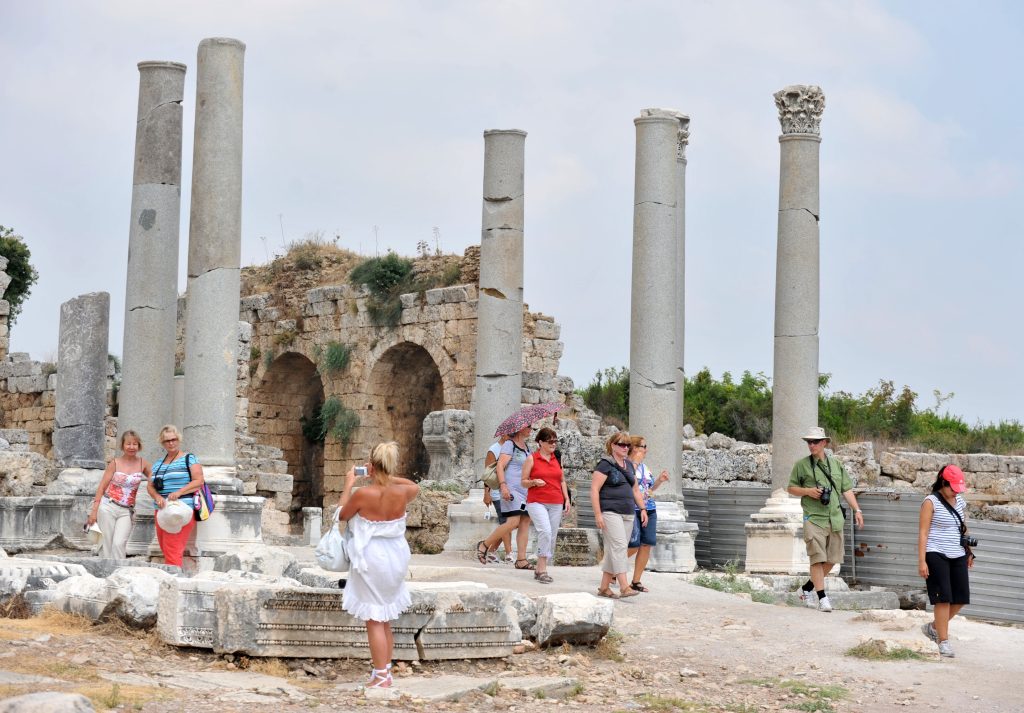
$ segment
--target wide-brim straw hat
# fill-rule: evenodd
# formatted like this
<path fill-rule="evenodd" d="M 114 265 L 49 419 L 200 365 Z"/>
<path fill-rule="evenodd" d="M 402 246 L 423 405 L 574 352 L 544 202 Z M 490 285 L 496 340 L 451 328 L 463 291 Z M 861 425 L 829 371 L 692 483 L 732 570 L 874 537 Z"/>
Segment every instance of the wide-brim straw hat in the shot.
<path fill-rule="evenodd" d="M 815 440 L 825 440 L 832 441 L 826 434 L 824 429 L 816 426 L 808 429 L 808 430 L 801 438 L 806 441 Z"/>
<path fill-rule="evenodd" d="M 157 512 L 156 519 L 161 529 L 168 533 L 173 534 L 180 532 L 185 525 L 193 518 L 193 511 L 184 503 L 179 500 L 167 502 L 164 507 Z"/>

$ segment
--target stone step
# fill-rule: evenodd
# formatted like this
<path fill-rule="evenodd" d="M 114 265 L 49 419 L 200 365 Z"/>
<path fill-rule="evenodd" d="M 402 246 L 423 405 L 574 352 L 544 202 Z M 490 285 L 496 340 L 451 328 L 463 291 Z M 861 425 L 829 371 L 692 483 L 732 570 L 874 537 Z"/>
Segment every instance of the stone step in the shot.
<path fill-rule="evenodd" d="M 887 610 L 900 609 L 899 597 L 895 592 L 885 591 L 828 591 L 828 597 L 835 610 Z M 794 592 L 778 596 L 777 601 L 795 606 L 805 606 L 800 600 L 798 593 Z"/>

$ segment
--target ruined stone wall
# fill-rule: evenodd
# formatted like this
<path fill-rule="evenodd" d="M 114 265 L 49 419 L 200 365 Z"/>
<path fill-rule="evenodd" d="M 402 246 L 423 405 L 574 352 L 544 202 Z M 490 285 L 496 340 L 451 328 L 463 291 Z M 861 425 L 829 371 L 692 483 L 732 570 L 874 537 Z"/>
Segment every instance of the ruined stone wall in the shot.
<path fill-rule="evenodd" d="M 425 476 L 430 462 L 422 442 L 422 421 L 428 413 L 446 409 L 470 409 L 475 377 L 477 295 L 475 284 L 460 285 L 401 295 L 401 317 L 396 327 L 375 326 L 369 312 L 369 292 L 346 284 L 312 288 L 298 302 L 284 295 L 265 293 L 242 298 L 239 318 L 251 326 L 251 341 L 239 353 L 239 417 L 244 412 L 248 423 L 239 427 L 240 443 L 249 448 L 255 443 L 280 449 L 294 480 L 293 512 L 303 506 L 328 506 L 336 501 L 347 468 L 366 459 L 369 447 L 383 440 L 398 440 L 403 458 L 399 468 L 403 474 Z M 560 328 L 549 315 L 525 313 L 523 347 L 523 403 L 571 400 L 572 380 L 556 375 L 562 351 Z M 320 451 L 302 434 L 302 425 L 316 416 L 325 400 L 336 398 L 360 420 L 347 442 L 329 433 Z M 351 348 L 348 366 L 333 373 L 323 364 L 323 353 L 332 341 Z"/>
<path fill-rule="evenodd" d="M 20 429 L 28 432 L 28 445 L 29 449 L 47 458 L 52 458 L 52 442 L 56 381 L 56 368 L 55 364 L 30 360 L 28 353 L 11 353 L 0 364 L 0 427 L 10 429 Z"/>
<path fill-rule="evenodd" d="M 988 454 L 947 454 L 902 452 L 882 452 L 876 462 L 872 442 L 841 444 L 834 449 L 834 455 L 842 461 L 859 488 L 879 489 L 927 493 L 942 466 L 951 463 L 958 465 L 964 472 L 968 488 L 968 499 L 975 514 L 992 519 L 1024 523 L 1024 511 L 1019 504 L 1024 502 L 1024 456 L 1007 456 Z M 738 487 L 754 485 L 771 485 L 771 444 L 753 444 L 741 442 L 718 433 L 696 436 L 688 425 L 689 437 L 683 442 L 682 463 L 683 488 Z"/>

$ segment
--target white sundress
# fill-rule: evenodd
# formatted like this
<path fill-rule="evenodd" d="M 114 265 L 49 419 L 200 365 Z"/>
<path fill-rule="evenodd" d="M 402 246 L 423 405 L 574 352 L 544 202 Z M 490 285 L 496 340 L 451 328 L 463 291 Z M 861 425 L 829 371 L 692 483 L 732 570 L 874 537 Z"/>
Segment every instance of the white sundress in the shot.
<path fill-rule="evenodd" d="M 357 514 L 347 522 L 352 534 L 349 549 L 350 567 L 348 580 L 344 589 L 342 607 L 347 613 L 361 620 L 390 621 L 398 618 L 411 604 L 411 598 L 405 583 L 411 552 L 405 537 L 406 517 L 387 521 L 370 521 Z"/>

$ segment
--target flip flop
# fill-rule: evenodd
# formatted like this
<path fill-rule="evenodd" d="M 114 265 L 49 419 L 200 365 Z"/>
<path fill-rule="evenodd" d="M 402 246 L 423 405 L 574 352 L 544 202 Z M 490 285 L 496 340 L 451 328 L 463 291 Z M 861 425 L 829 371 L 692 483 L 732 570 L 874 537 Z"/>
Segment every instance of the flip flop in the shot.
<path fill-rule="evenodd" d="M 481 565 L 486 565 L 488 562 L 488 549 L 485 543 L 486 542 L 482 540 L 477 543 L 476 548 L 476 552 L 477 558 Z"/>
<path fill-rule="evenodd" d="M 598 590 L 597 596 L 612 599 L 619 599 L 620 597 L 619 595 L 614 593 L 608 588 Z"/>

